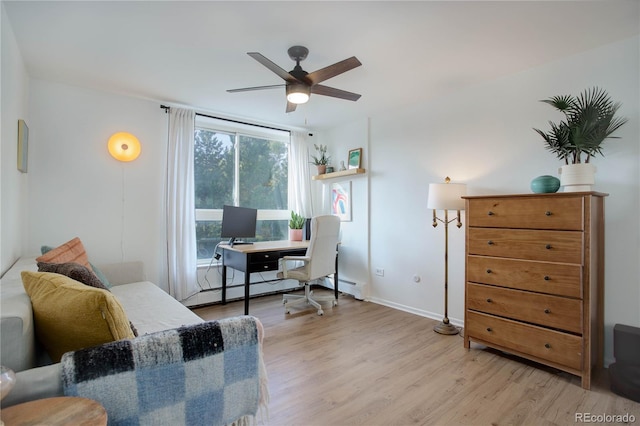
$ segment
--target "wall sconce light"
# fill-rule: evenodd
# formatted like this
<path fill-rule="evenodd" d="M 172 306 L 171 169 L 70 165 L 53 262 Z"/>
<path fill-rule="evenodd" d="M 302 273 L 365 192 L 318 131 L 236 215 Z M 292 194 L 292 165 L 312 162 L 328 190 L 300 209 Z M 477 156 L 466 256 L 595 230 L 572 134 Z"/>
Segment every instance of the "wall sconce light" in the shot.
<path fill-rule="evenodd" d="M 301 104 L 305 103 L 309 100 L 310 96 L 310 87 L 306 85 L 298 83 L 291 83 L 286 85 L 286 96 L 288 101 L 295 104 Z"/>
<path fill-rule="evenodd" d="M 128 162 L 135 160 L 139 155 L 141 151 L 141 146 L 139 140 L 132 134 L 125 132 L 119 132 L 112 135 L 109 139 L 108 144 L 109 154 L 119 161 Z"/>
<path fill-rule="evenodd" d="M 458 334 L 459 330 L 449 322 L 448 313 L 448 223 L 458 220 L 456 225 L 459 229 L 462 225 L 460 218 L 460 210 L 464 210 L 465 206 L 465 201 L 461 197 L 466 195 L 466 184 L 454 184 L 450 183 L 450 178 L 446 177 L 444 184 L 429 184 L 429 191 L 427 205 L 428 208 L 433 209 L 433 219 L 432 226 L 437 227 L 437 221 L 443 222 L 445 229 L 445 252 L 444 256 L 445 262 L 444 289 L 444 317 L 441 323 L 435 326 L 433 330 L 441 334 L 452 335 Z M 456 218 L 448 220 L 448 210 L 457 210 Z M 444 219 L 440 219 L 435 215 L 438 209 L 444 210 Z"/>

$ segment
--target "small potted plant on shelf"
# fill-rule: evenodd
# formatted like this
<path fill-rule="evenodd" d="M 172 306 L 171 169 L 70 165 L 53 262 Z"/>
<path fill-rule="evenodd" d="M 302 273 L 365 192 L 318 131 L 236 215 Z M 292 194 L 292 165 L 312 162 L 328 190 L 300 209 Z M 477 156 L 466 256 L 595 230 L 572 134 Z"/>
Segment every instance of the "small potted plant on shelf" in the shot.
<path fill-rule="evenodd" d="M 289 235 L 291 241 L 302 241 L 302 230 L 304 226 L 305 220 L 303 216 L 299 215 L 293 211 L 291 211 L 291 217 L 289 221 L 289 226 L 290 230 Z"/>
<path fill-rule="evenodd" d="M 330 158 L 327 154 L 327 146 L 320 144 L 321 145 L 314 144 L 314 147 L 317 152 L 317 155 L 311 155 L 312 161 L 310 163 L 316 165 L 318 170 L 318 174 L 322 174 L 326 173 L 326 169 L 328 164 L 329 164 Z"/>
<path fill-rule="evenodd" d="M 614 116 L 622 104 L 618 102 L 612 102 L 608 94 L 602 89 L 595 87 L 586 90 L 576 97 L 569 95 L 555 96 L 540 102 L 545 102 L 564 114 L 565 120 L 557 124 L 550 121 L 551 130 L 546 133 L 539 129 L 533 128 L 545 140 L 546 148 L 557 156 L 560 160 L 564 160 L 565 164 L 560 170 L 561 183 L 565 191 L 588 191 L 594 183 L 595 166 L 590 163 L 591 157 L 598 155 L 603 155 L 601 146 L 606 138 L 619 138 L 611 135 L 625 123 L 628 119 Z"/>

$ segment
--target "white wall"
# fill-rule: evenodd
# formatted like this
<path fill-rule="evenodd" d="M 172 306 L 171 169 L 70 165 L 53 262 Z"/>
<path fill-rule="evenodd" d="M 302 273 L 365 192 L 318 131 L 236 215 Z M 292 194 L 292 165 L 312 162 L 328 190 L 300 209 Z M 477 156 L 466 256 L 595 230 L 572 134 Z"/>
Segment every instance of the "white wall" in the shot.
<path fill-rule="evenodd" d="M 431 212 L 426 207 L 428 183 L 441 181 L 448 175 L 455 182 L 467 182 L 469 194 L 530 193 L 529 184 L 532 178 L 544 174 L 556 175 L 561 163 L 545 150 L 541 139 L 531 127 L 546 128 L 548 120 L 556 121 L 560 118 L 551 107 L 537 101 L 553 95 L 574 94 L 595 85 L 605 88 L 613 99 L 624 103 L 619 113 L 630 120 L 617 134 L 622 139 L 608 141 L 604 150 L 606 157 L 593 159 L 598 168 L 595 190 L 611 194 L 606 200 L 606 279 L 605 290 L 606 360 L 612 361 L 612 327 L 616 322 L 640 326 L 640 275 L 638 266 L 640 233 L 640 223 L 637 213 L 640 207 L 639 54 L 639 37 L 626 40 L 426 102 L 371 117 L 369 133 L 370 237 L 370 264 L 371 300 L 422 315 L 441 319 L 443 314 L 444 232 L 441 223 L 435 230 L 431 225 Z M 462 325 L 464 306 L 464 229 L 449 226 L 449 316 L 455 324 Z M 340 128 L 330 133 L 330 143 L 338 144 L 352 135 L 349 128 L 343 132 Z M 375 268 L 385 268 L 384 278 L 371 274 Z M 413 281 L 414 274 L 422 278 L 418 284 Z M 361 247 L 362 257 L 367 248 Z"/>
<path fill-rule="evenodd" d="M 312 189 L 317 192 L 314 200 L 322 201 L 315 208 L 316 214 L 331 214 L 331 190 L 334 182 L 351 188 L 351 205 L 352 221 L 341 221 L 341 242 L 339 250 L 339 279 L 346 282 L 339 283 L 340 289 L 361 299 L 367 299 L 369 295 L 369 165 L 369 138 L 368 131 L 369 123 L 366 118 L 319 134 L 320 143 L 328 145 L 328 152 L 331 157 L 331 165 L 338 171 L 343 160 L 346 167 L 349 149 L 363 148 L 361 166 L 368 172 L 363 175 L 357 175 L 333 179 L 312 181 Z"/>
<path fill-rule="evenodd" d="M 23 174 L 17 170 L 17 125 L 19 119 L 24 119 L 29 126 L 31 122 L 28 113 L 28 102 L 29 82 L 23 60 L 20 52 L 10 23 L 6 15 L 4 3 L 1 3 L 1 18 L 1 133 L 0 168 L 1 177 L 0 194 L 1 198 L 0 217 L 0 275 L 9 268 L 20 255 L 25 243 L 28 231 L 25 214 L 28 174 Z"/>
<path fill-rule="evenodd" d="M 166 247 L 164 231 L 163 204 L 166 163 L 167 116 L 157 103 L 71 86 L 31 79 L 30 104 L 30 151 L 28 217 L 30 232 L 25 254 L 38 254 L 41 245 L 58 245 L 76 236 L 82 240 L 91 261 L 96 263 L 144 260 L 148 279 L 166 289 Z M 135 135 L 141 141 L 142 151 L 137 160 L 129 163 L 118 162 L 108 154 L 107 142 L 112 133 L 125 130 Z"/>

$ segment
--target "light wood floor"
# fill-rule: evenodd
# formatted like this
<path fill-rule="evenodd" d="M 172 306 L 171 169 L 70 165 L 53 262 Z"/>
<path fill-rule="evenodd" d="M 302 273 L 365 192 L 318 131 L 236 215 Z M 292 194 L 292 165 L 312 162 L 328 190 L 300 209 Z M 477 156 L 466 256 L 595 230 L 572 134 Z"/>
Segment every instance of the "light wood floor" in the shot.
<path fill-rule="evenodd" d="M 577 377 L 472 344 L 471 351 L 464 350 L 461 336 L 444 336 L 431 331 L 436 321 L 372 303 L 358 301 L 347 295 L 341 296 L 339 306 L 325 309 L 325 316 L 317 316 L 315 310 L 293 310 L 289 316 L 284 314 L 281 295 L 251 299 L 250 313 L 260 319 L 265 328 L 264 354 L 269 377 L 270 400 L 268 425 L 541 425 L 576 425 L 576 412 L 594 415 L 634 415 L 636 424 L 640 425 L 640 404 L 613 394 L 610 390 L 606 371 L 597 372 L 590 391 L 583 390 Z M 219 305 L 194 309 L 205 320 L 243 314 L 243 302 L 233 302 L 225 306 Z"/>

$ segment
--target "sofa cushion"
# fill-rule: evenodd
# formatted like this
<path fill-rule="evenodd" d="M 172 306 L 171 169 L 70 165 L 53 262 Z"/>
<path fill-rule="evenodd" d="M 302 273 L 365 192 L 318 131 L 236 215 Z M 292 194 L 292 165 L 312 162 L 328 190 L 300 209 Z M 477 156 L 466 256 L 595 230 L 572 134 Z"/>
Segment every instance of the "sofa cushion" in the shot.
<path fill-rule="evenodd" d="M 49 272 L 61 274 L 89 286 L 102 289 L 109 291 L 109 288 L 105 286 L 98 276 L 85 267 L 79 264 L 70 262 L 71 263 L 53 263 L 37 262 L 39 272 Z M 138 335 L 137 329 L 130 321 L 130 326 L 134 336 Z"/>
<path fill-rule="evenodd" d="M 57 247 L 47 251 L 35 260 L 39 262 L 56 263 L 63 263 L 72 262 L 80 264 L 92 271 L 85 249 L 81 241 L 77 236 L 71 240 Z"/>
<path fill-rule="evenodd" d="M 64 353 L 113 341 L 135 337 L 131 329 L 128 318 L 117 298 L 108 291 L 88 286 L 63 275 L 46 272 L 31 272 L 25 271 L 21 274 L 24 287 L 31 300 L 33 306 L 36 335 L 47 351 L 54 362 L 58 362 Z"/>
<path fill-rule="evenodd" d="M 37 262 L 38 270 L 40 272 L 49 272 L 61 274 L 89 286 L 106 290 L 109 290 L 96 275 L 90 270 L 84 266 L 77 263 L 70 262 L 66 263 L 57 263 Z"/>
<path fill-rule="evenodd" d="M 128 317 L 136 327 L 139 335 L 170 329 L 186 325 L 203 322 L 203 319 L 198 316 L 159 287 L 151 282 L 146 281 L 112 286 L 111 291 L 121 303 Z"/>

